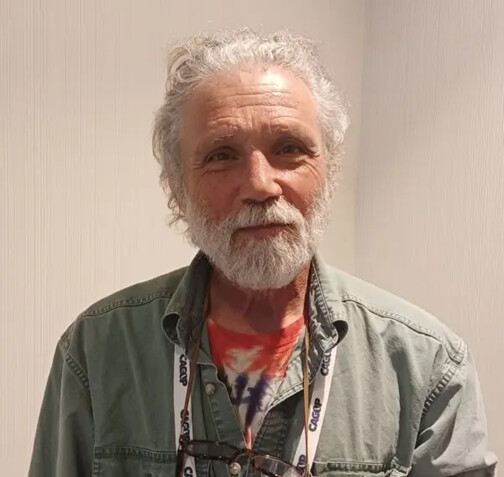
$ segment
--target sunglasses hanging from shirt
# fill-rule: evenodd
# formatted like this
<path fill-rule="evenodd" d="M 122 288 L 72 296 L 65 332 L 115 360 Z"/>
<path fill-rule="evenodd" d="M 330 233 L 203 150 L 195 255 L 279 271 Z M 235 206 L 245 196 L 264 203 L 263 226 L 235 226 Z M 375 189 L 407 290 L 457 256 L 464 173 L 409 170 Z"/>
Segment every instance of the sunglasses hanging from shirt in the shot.
<path fill-rule="evenodd" d="M 311 400 L 309 400 L 308 366 L 307 359 L 309 348 L 309 327 L 305 325 L 305 349 L 303 390 L 304 412 L 304 425 L 293 460 L 296 464 L 289 463 L 277 457 L 264 454 L 259 454 L 249 449 L 240 449 L 225 443 L 191 439 L 193 435 L 191 404 L 191 391 L 196 368 L 201 336 L 194 345 L 190 362 L 180 347 L 176 346 L 174 353 L 174 400 L 175 436 L 179 444 L 177 455 L 176 477 L 189 475 L 196 476 L 195 458 L 220 461 L 229 465 L 230 472 L 234 475 L 240 474 L 240 467 L 236 460 L 239 456 L 248 455 L 253 468 L 268 477 L 310 477 L 310 458 L 315 455 L 327 406 L 336 355 L 336 347 L 324 355 L 321 365 L 316 374 Z"/>

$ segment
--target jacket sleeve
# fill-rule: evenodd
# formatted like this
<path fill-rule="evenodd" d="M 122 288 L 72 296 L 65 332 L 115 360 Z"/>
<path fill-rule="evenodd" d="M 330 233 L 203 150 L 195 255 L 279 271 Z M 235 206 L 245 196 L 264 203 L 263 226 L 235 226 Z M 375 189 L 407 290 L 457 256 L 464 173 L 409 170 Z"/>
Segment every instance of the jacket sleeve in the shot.
<path fill-rule="evenodd" d="M 429 477 L 446 476 L 469 477 L 490 477 L 495 475 L 496 456 L 487 450 L 487 434 L 485 414 L 477 373 L 471 354 L 466 347 L 466 353 L 462 362 L 456 365 L 452 363 L 450 369 L 444 376 L 426 401 L 426 409 L 423 416 L 413 458 L 412 477 Z"/>
<path fill-rule="evenodd" d="M 46 388 L 37 427 L 33 451 L 28 477 L 92 477 L 92 459 L 94 444 L 94 433 L 91 404 L 87 378 L 81 367 L 73 359 L 66 349 L 64 342 L 60 341 L 57 347 Z"/>

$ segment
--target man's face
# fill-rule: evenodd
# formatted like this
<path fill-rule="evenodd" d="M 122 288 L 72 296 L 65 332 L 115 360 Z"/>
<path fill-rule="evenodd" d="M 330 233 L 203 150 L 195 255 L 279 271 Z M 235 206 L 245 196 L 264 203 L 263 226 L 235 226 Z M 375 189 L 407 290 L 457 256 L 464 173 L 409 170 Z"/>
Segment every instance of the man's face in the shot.
<path fill-rule="evenodd" d="M 192 93 L 183 110 L 180 147 L 186 192 L 182 202 L 188 225 L 188 236 L 228 278 L 245 288 L 278 288 L 290 282 L 312 257 L 316 241 L 326 224 L 328 196 L 326 182 L 326 165 L 323 153 L 322 135 L 313 98 L 306 84 L 290 72 L 278 68 L 253 65 L 216 75 L 202 82 Z"/>

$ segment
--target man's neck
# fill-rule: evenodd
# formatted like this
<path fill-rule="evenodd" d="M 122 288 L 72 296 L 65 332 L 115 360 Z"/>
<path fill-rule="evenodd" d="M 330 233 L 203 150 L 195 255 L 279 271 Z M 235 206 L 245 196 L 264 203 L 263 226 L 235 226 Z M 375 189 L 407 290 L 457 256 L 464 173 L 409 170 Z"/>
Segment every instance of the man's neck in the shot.
<path fill-rule="evenodd" d="M 242 289 L 228 279 L 218 270 L 214 268 L 210 282 L 210 301 L 209 318 L 221 326 L 230 330 L 246 333 L 271 333 L 290 325 L 303 315 L 310 265 L 308 264 L 291 283 L 280 289 L 254 290 Z"/>

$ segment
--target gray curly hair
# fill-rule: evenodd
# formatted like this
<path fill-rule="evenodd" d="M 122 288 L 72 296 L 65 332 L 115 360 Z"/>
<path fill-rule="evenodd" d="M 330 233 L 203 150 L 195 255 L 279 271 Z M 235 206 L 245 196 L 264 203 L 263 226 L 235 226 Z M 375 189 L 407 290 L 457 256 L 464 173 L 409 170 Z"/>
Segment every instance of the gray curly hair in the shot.
<path fill-rule="evenodd" d="M 169 52 L 167 64 L 168 72 L 164 102 L 155 115 L 152 143 L 154 155 L 161 167 L 160 183 L 168 197 L 168 206 L 173 216 L 171 224 L 184 219 L 185 190 L 183 183 L 183 169 L 179 152 L 179 136 L 183 106 L 191 91 L 203 80 L 217 73 L 231 69 L 245 63 L 254 63 L 279 66 L 295 74 L 307 84 L 313 94 L 318 110 L 323 137 L 324 152 L 327 159 L 327 172 L 329 191 L 333 190 L 339 179 L 341 167 L 342 144 L 349 122 L 345 100 L 335 87 L 326 70 L 321 64 L 315 42 L 302 36 L 293 34 L 286 30 L 267 35 L 261 35 L 247 28 L 226 30 L 211 34 L 199 34 L 174 45 Z"/>

